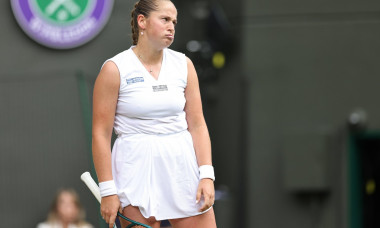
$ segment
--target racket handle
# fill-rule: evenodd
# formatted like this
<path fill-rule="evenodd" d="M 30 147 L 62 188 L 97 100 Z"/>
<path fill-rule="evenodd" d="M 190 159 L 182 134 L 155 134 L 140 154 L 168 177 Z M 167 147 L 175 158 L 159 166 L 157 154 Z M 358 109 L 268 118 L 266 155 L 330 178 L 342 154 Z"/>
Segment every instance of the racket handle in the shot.
<path fill-rule="evenodd" d="M 87 186 L 93 194 L 100 204 L 101 201 L 101 197 L 99 188 L 95 181 L 93 179 L 88 171 L 86 171 L 81 175 L 81 179 Z M 117 228 L 116 224 L 114 224 L 113 228 Z"/>
<path fill-rule="evenodd" d="M 95 181 L 93 179 L 88 171 L 86 171 L 81 175 L 81 179 L 87 186 L 93 194 L 100 204 L 101 200 L 101 197 L 99 188 Z"/>

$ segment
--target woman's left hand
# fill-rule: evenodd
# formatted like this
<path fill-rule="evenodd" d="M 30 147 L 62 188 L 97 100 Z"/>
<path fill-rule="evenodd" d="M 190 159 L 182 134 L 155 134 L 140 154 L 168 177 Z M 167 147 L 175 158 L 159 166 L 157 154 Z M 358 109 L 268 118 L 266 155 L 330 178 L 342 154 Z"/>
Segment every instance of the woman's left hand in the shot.
<path fill-rule="evenodd" d="M 213 206 L 215 198 L 215 193 L 214 184 L 213 180 L 206 178 L 205 179 L 201 179 L 199 183 L 197 192 L 196 197 L 196 203 L 199 203 L 200 200 L 203 195 L 204 202 L 200 209 L 198 210 L 202 212 L 208 209 L 212 206 Z"/>

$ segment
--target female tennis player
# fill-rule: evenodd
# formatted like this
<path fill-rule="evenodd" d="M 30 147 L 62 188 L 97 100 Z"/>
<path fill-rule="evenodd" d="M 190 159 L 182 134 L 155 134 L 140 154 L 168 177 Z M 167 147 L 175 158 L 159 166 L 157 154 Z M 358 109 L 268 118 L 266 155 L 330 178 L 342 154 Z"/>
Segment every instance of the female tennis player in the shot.
<path fill-rule="evenodd" d="M 105 61 L 95 82 L 93 100 L 93 157 L 102 198 L 101 203 L 101 214 L 111 228 L 114 223 L 118 209 L 127 217 L 155 228 L 160 227 L 160 220 L 169 220 L 173 228 L 211 228 L 216 227 L 214 212 L 212 206 L 214 202 L 214 172 L 212 164 L 210 138 L 203 114 L 197 75 L 193 63 L 183 54 L 167 48 L 173 43 L 177 21 L 177 9 L 170 0 L 140 0 L 134 5 L 131 21 L 133 45 L 128 49 Z M 118 136 L 111 151 L 111 142 L 112 128 Z"/>

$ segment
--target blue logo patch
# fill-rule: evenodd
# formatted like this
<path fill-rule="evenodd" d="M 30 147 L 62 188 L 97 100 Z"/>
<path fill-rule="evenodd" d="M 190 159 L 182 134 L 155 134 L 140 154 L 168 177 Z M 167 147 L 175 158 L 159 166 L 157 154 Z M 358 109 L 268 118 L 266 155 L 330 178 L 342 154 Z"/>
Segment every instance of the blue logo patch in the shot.
<path fill-rule="evenodd" d="M 127 83 L 127 84 L 131 84 L 140 82 L 144 82 L 144 78 L 142 77 L 133 77 L 135 78 L 126 79 Z"/>

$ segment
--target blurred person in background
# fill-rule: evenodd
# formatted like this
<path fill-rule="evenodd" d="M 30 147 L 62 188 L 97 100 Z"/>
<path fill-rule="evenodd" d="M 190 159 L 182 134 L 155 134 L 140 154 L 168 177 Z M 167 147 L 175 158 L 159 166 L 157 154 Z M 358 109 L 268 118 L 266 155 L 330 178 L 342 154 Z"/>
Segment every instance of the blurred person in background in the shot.
<path fill-rule="evenodd" d="M 75 190 L 71 189 L 60 189 L 57 193 L 53 201 L 49 211 L 48 216 L 46 221 L 37 225 L 37 228 L 93 228 L 93 226 L 85 221 L 85 212 L 80 202 L 79 197 Z"/>

